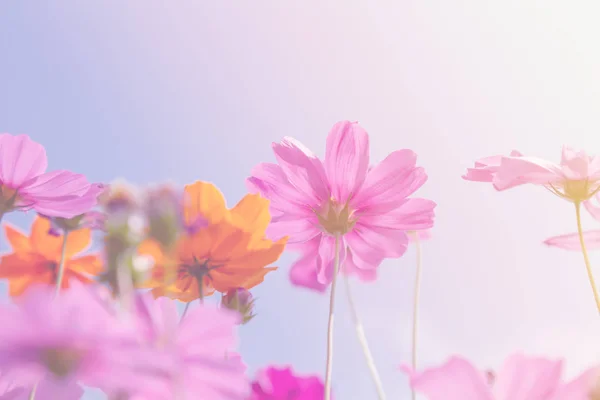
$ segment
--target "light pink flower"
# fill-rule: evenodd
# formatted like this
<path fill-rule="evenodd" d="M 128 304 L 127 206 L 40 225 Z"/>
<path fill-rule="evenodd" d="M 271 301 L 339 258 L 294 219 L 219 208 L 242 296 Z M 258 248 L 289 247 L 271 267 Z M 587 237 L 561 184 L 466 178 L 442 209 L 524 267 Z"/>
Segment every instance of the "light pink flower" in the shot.
<path fill-rule="evenodd" d="M 332 280 L 333 272 L 335 235 L 341 236 L 340 257 L 343 272 L 354 273 L 362 279 L 374 279 L 377 268 L 384 258 L 394 258 L 402 256 L 408 244 L 406 231 L 432 228 L 435 203 L 429 200 L 409 197 L 428 180 L 423 168 L 416 166 L 416 154 L 410 150 L 394 151 L 380 163 L 369 169 L 369 140 L 367 132 L 356 123 L 343 121 L 334 125 L 327 139 L 325 158 L 323 162 L 294 138 L 285 137 L 280 143 L 274 143 L 273 148 L 278 164 L 262 163 L 254 168 L 248 181 L 249 190 L 260 193 L 270 200 L 272 221 L 267 232 L 271 238 L 289 237 L 288 246 L 301 251 L 302 256 L 291 268 L 292 283 L 323 291 Z"/>
<path fill-rule="evenodd" d="M 571 382 L 565 384 L 561 380 L 563 361 L 555 361 L 542 358 L 527 357 L 518 353 L 508 359 L 495 377 L 494 381 L 491 385 L 485 373 L 477 369 L 468 361 L 459 357 L 454 357 L 440 367 L 430 369 L 417 373 L 412 371 L 408 368 L 403 368 L 409 375 L 411 387 L 420 393 L 424 394 L 428 400 L 589 400 L 589 395 L 594 388 L 600 372 L 598 368 L 590 369 Z"/>
<path fill-rule="evenodd" d="M 295 375 L 291 367 L 276 368 L 272 366 L 257 372 L 257 378 L 252 384 L 252 396 L 247 400 L 285 400 L 289 399 L 300 400 L 323 400 L 325 388 L 322 380 L 317 376 L 301 376 Z"/>
<path fill-rule="evenodd" d="M 84 176 L 63 170 L 46 172 L 47 164 L 46 152 L 42 145 L 33 141 L 26 135 L 20 135 L 0 134 L 0 215 L 15 210 L 24 210 L 33 209 L 44 215 L 69 218 L 82 214 L 90 210 L 96 203 L 96 198 L 101 189 L 95 184 L 90 184 Z"/>
<path fill-rule="evenodd" d="M 503 156 L 497 155 L 499 156 L 492 156 L 483 158 L 476 161 L 475 162 L 474 168 L 468 168 L 466 173 L 462 178 L 466 180 L 484 182 L 492 182 L 500 166 Z M 521 157 L 522 155 L 519 151 L 514 150 L 510 153 L 510 157 Z"/>
<path fill-rule="evenodd" d="M 43 379 L 50 379 L 52 384 L 46 386 L 49 392 L 44 394 L 53 399 L 63 399 L 72 391 L 71 382 L 79 381 L 86 385 L 110 390 L 125 389 L 142 385 L 152 386 L 154 370 L 157 376 L 163 371 L 162 361 L 159 357 L 133 345 L 135 338 L 133 330 L 119 322 L 84 285 L 72 284 L 70 288 L 61 292 L 60 296 L 54 299 L 54 288 L 43 286 L 32 287 L 16 306 L 0 305 L 0 317 L 3 323 L 0 327 L 0 369 L 11 376 L 17 376 L 21 385 L 30 387 Z"/>
<path fill-rule="evenodd" d="M 249 390 L 249 383 L 245 375 L 246 367 L 235 353 L 230 353 L 236 342 L 235 333 L 239 315 L 226 309 L 202 305 L 192 308 L 180 323 L 175 301 L 167 298 L 154 299 L 150 293 L 137 294 L 135 305 L 136 316 L 135 320 L 144 345 L 163 352 L 164 359 L 170 366 L 170 371 L 160 383 L 151 388 L 141 387 L 131 393 L 148 400 L 165 400 L 177 398 L 200 398 L 208 400 L 246 400 Z"/>
<path fill-rule="evenodd" d="M 81 386 L 74 382 L 67 382 L 63 384 L 58 383 L 53 379 L 45 377 L 37 384 L 35 400 L 56 400 L 54 394 L 58 392 L 62 394 L 61 400 L 77 400 L 82 398 L 84 391 Z M 0 400 L 28 400 L 34 385 L 22 385 L 18 377 L 5 374 L 0 374 Z"/>
<path fill-rule="evenodd" d="M 567 250 L 582 251 L 580 243 L 579 234 L 576 232 L 552 237 L 545 240 L 543 243 L 551 247 L 556 247 Z M 590 250 L 595 250 L 600 249 L 600 230 L 590 230 L 583 232 L 584 241 L 587 249 Z M 600 207 L 598 204 L 600 201 L 600 194 L 596 194 L 589 200 L 582 203 L 595 220 L 600 221 Z"/>
<path fill-rule="evenodd" d="M 463 178 L 477 181 L 492 182 L 496 190 L 503 191 L 524 184 L 532 184 L 544 186 L 561 198 L 574 202 L 583 202 L 590 199 L 600 188 L 600 157 L 589 157 L 584 151 L 575 151 L 567 146 L 563 146 L 561 162 L 558 164 L 534 157 L 529 157 L 520 155 L 500 158 L 499 166 L 497 157 L 480 160 L 480 166 L 474 170 L 487 170 L 487 172 L 480 172 L 468 171 Z"/>

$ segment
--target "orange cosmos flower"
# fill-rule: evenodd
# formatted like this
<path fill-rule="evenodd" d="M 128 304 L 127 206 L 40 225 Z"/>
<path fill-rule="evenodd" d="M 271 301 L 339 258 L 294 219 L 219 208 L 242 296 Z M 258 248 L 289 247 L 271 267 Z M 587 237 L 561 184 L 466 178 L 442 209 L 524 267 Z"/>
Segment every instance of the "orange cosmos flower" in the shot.
<path fill-rule="evenodd" d="M 6 236 L 12 248 L 12 252 L 0 258 L 0 278 L 9 279 L 9 296 L 20 296 L 30 285 L 41 283 L 55 286 L 60 262 L 63 239 L 62 235 L 56 236 L 49 233 L 51 224 L 47 218 L 36 217 L 31 227 L 31 232 L 29 237 L 18 229 L 8 224 L 5 225 Z M 69 232 L 65 251 L 64 274 L 61 288 L 68 288 L 70 280 L 74 278 L 84 283 L 92 282 L 89 275 L 96 275 L 102 271 L 102 260 L 96 255 L 87 255 L 73 258 L 88 248 L 91 242 L 91 230 L 86 228 Z"/>
<path fill-rule="evenodd" d="M 227 208 L 223 194 L 211 183 L 199 181 L 184 188 L 188 202 L 184 207 L 184 219 L 187 226 L 193 228 L 182 234 L 176 245 L 172 261 L 176 266 L 176 281 L 165 286 L 165 274 L 169 259 L 155 241 L 146 241 L 139 246 L 139 254 L 153 257 L 155 265 L 150 279 L 144 286 L 153 289 L 153 293 L 156 297 L 165 296 L 187 302 L 210 295 L 217 291 L 224 293 L 233 288 L 244 288 L 249 289 L 261 283 L 267 273 L 277 268 L 267 266 L 278 260 L 284 249 L 287 237 L 276 242 L 266 239 L 265 233 L 270 221 L 269 201 L 255 194 L 247 195 L 232 209 Z"/>

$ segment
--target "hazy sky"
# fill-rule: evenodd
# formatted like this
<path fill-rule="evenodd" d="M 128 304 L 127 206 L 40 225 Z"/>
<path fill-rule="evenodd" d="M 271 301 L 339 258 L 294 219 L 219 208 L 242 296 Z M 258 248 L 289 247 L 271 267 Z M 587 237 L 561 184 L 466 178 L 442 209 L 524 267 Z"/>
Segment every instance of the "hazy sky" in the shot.
<path fill-rule="evenodd" d="M 452 354 L 461 353 L 484 367 L 495 367 L 513 350 L 567 357 L 570 375 L 598 360 L 600 325 L 580 254 L 547 248 L 541 243 L 546 237 L 575 231 L 574 207 L 540 188 L 524 187 L 498 194 L 486 185 L 462 181 L 460 176 L 475 158 L 516 150 L 558 161 L 563 142 L 600 154 L 600 50 L 598 46 L 600 6 L 594 1 L 413 1 L 343 0 L 290 2 L 259 0 L 248 2 L 128 0 L 98 2 L 66 2 L 47 4 L 6 3 L 0 15 L 0 132 L 26 133 L 46 146 L 51 168 L 65 168 L 87 174 L 92 181 L 109 181 L 119 176 L 140 184 L 169 180 L 182 185 L 199 179 L 212 181 L 223 190 L 231 206 L 245 194 L 244 180 L 257 162 L 274 161 L 269 144 L 288 134 L 323 156 L 327 131 L 338 119 L 358 120 L 371 135 L 371 160 L 379 161 L 394 149 L 411 148 L 431 178 L 417 195 L 435 200 L 438 204 L 434 238 L 425 244 L 420 363 L 424 366 L 438 364 Z M 286 253 L 279 263 L 280 271 L 271 274 L 256 291 L 258 317 L 240 330 L 242 354 L 252 370 L 273 363 L 291 363 L 301 372 L 323 374 L 328 297 L 290 286 L 287 271 L 294 254 Z M 395 367 L 409 361 L 412 284 L 415 258 L 413 248 L 401 259 L 384 262 L 378 283 L 354 285 L 358 304 L 389 399 L 407 398 L 407 381 Z M 334 389 L 338 400 L 371 399 L 376 397 L 352 328 L 340 286 L 335 338 Z M 12 215 L 7 220 L 27 229 L 32 216 Z M 600 280 L 600 257 L 592 253 L 596 274 Z M 596 222 L 587 216 L 583 222 L 591 230 Z"/>

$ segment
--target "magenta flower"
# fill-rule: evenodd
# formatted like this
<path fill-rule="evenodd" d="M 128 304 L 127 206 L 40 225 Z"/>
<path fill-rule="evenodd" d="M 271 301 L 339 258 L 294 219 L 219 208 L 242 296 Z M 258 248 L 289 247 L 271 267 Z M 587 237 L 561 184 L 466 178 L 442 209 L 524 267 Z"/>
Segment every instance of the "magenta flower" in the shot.
<path fill-rule="evenodd" d="M 135 338 L 131 329 L 119 322 L 95 296 L 81 284 L 74 284 L 54 299 L 54 289 L 44 286 L 37 286 L 27 292 L 17 306 L 0 305 L 0 318 L 4 321 L 0 328 L 0 369 L 12 376 L 18 376 L 21 386 L 30 387 L 46 378 L 52 381 L 47 387 L 49 399 L 64 399 L 72 390 L 72 382 L 79 381 L 86 385 L 111 390 L 128 389 L 142 385 L 150 385 L 153 369 L 160 370 L 161 366 L 155 364 L 163 361 L 154 355 L 131 345 Z"/>
<path fill-rule="evenodd" d="M 238 314 L 228 310 L 204 306 L 198 306 L 190 310 L 180 324 L 175 301 L 167 298 L 154 299 L 149 293 L 137 294 L 135 306 L 136 314 L 136 323 L 144 345 L 161 351 L 170 366 L 170 373 L 164 377 L 162 384 L 151 388 L 139 386 L 137 390 L 130 393 L 148 399 L 201 398 L 207 400 L 225 400 L 246 399 L 249 391 L 249 384 L 245 374 L 245 366 L 239 357 L 226 357 L 235 345 L 235 331 L 239 318 Z"/>
<path fill-rule="evenodd" d="M 291 367 L 281 368 L 273 367 L 269 367 L 258 372 L 256 380 L 252 384 L 252 394 L 248 400 L 320 400 L 324 399 L 324 385 L 321 379 L 316 376 L 299 376 L 294 374 Z"/>
<path fill-rule="evenodd" d="M 44 215 L 69 218 L 82 214 L 90 210 L 96 203 L 96 198 L 101 189 L 98 185 L 90 184 L 84 176 L 67 171 L 62 170 L 51 172 L 46 172 L 47 164 L 46 152 L 43 146 L 33 141 L 26 135 L 20 135 L 0 134 L 0 215 L 15 210 L 26 210 L 33 209 Z"/>
<path fill-rule="evenodd" d="M 357 274 L 362 280 L 374 277 L 376 269 L 384 258 L 401 257 L 409 244 L 406 231 L 432 228 L 435 203 L 429 200 L 409 197 L 428 180 L 423 168 L 416 167 L 416 154 L 410 150 L 399 150 L 392 153 L 377 165 L 369 169 L 369 140 L 367 132 L 356 123 L 344 121 L 334 125 L 327 139 L 326 156 L 323 162 L 295 139 L 287 137 L 272 146 L 279 164 L 263 163 L 256 166 L 247 181 L 250 190 L 260 193 L 270 200 L 272 221 L 267 232 L 273 238 L 289 236 L 288 245 L 312 256 L 312 262 L 303 256 L 292 266 L 291 275 L 292 283 L 323 291 L 331 281 L 333 274 L 335 236 L 341 237 L 340 256 L 342 271 Z"/>
<path fill-rule="evenodd" d="M 517 354 L 508 359 L 491 382 L 484 372 L 478 370 L 468 361 L 459 357 L 454 357 L 440 367 L 430 369 L 417 373 L 412 371 L 408 368 L 403 368 L 409 375 L 411 387 L 417 391 L 425 395 L 428 400 L 589 400 L 591 392 L 595 387 L 600 372 L 599 368 L 590 369 L 571 382 L 565 384 L 561 380 L 563 361 L 554 361 L 543 358 L 535 358 Z"/>

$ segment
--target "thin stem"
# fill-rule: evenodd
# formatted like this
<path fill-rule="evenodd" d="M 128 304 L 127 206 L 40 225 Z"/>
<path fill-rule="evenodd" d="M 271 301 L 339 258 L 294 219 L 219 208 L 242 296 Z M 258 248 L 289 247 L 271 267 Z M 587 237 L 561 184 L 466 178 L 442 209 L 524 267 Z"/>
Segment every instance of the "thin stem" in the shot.
<path fill-rule="evenodd" d="M 184 310 L 180 319 L 180 323 L 182 322 L 186 315 L 191 304 L 191 301 L 186 303 Z"/>
<path fill-rule="evenodd" d="M 339 253 L 340 241 L 339 234 L 335 234 L 335 246 L 334 271 L 331 286 L 327 336 L 327 354 L 326 363 L 324 397 L 325 400 L 330 400 L 331 396 L 332 376 L 333 346 L 334 309 L 335 299 L 335 293 L 337 278 L 339 271 Z"/>
<path fill-rule="evenodd" d="M 202 274 L 196 277 L 197 281 L 199 296 L 199 300 L 200 304 L 204 304 L 204 289 L 203 285 L 204 279 L 204 275 Z"/>
<path fill-rule="evenodd" d="M 600 314 L 600 299 L 593 275 L 585 244 L 582 227 L 581 220 L 581 206 L 580 202 L 575 202 L 576 213 L 578 233 L 581 247 L 588 276 L 589 280 L 594 296 L 597 308 Z"/>
<path fill-rule="evenodd" d="M 418 327 L 418 318 L 419 304 L 421 280 L 422 264 L 422 257 L 420 241 L 417 232 L 412 233 L 414 240 L 416 251 L 416 269 L 414 287 L 413 312 L 412 337 L 412 367 L 415 371 L 417 367 L 417 349 Z M 416 400 L 416 392 L 411 388 L 412 400 Z"/>
<path fill-rule="evenodd" d="M 28 400 L 34 400 L 35 398 L 36 393 L 37 389 L 38 383 L 36 383 L 31 390 L 30 394 L 29 395 Z"/>
<path fill-rule="evenodd" d="M 61 254 L 56 281 L 56 287 L 55 298 L 59 295 L 62 285 L 64 274 L 64 270 L 65 264 L 67 243 L 69 232 L 68 230 L 65 230 L 63 237 L 62 247 L 61 248 Z"/>
<path fill-rule="evenodd" d="M 379 375 L 371 352 L 368 343 L 362 323 L 359 318 L 351 291 L 349 279 L 345 274 L 344 279 L 348 302 L 353 322 L 355 326 L 357 336 L 362 348 L 366 360 L 367 366 L 371 374 L 373 380 L 375 384 L 379 400 L 385 400 L 386 397 L 381 380 Z"/>

